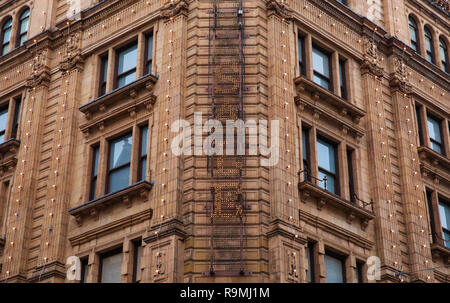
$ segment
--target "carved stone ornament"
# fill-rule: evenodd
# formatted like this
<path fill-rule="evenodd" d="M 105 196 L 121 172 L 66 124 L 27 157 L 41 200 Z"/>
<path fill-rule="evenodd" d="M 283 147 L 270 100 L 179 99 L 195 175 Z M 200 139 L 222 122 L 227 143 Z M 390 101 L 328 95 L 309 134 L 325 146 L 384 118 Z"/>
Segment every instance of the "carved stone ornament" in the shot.
<path fill-rule="evenodd" d="M 73 33 L 68 36 L 66 40 L 65 51 L 63 59 L 60 63 L 60 69 L 62 72 L 66 72 L 71 69 L 76 68 L 81 69 L 84 64 L 84 58 L 81 54 L 80 46 L 81 42 L 80 37 L 80 33 L 76 32 L 78 33 Z"/>
<path fill-rule="evenodd" d="M 187 12 L 188 10 L 189 5 L 188 0 L 181 0 L 175 1 L 168 1 L 161 9 L 161 17 L 165 18 L 169 18 L 174 17 L 184 12 Z"/>
<path fill-rule="evenodd" d="M 289 8 L 286 4 L 278 2 L 279 1 L 273 0 L 268 0 L 266 3 L 266 7 L 269 11 L 273 11 L 276 14 L 282 18 L 286 20 L 291 20 L 293 17 L 292 9 Z"/>
<path fill-rule="evenodd" d="M 391 88 L 397 89 L 404 93 L 409 93 L 410 91 L 410 85 L 408 79 L 408 75 L 405 61 L 404 59 L 397 56 L 396 55 L 393 59 L 394 66 L 394 70 L 391 74 L 390 84 Z"/>
<path fill-rule="evenodd" d="M 33 57 L 32 62 L 32 71 L 36 74 L 38 70 L 45 66 L 46 66 L 47 56 L 47 50 L 41 50 Z"/>
<path fill-rule="evenodd" d="M 373 39 L 366 38 L 364 44 L 364 57 L 363 62 L 361 66 L 361 70 L 365 72 L 370 72 L 380 77 L 383 74 L 381 64 L 380 66 L 380 61 L 381 57 L 380 57 L 376 41 Z"/>

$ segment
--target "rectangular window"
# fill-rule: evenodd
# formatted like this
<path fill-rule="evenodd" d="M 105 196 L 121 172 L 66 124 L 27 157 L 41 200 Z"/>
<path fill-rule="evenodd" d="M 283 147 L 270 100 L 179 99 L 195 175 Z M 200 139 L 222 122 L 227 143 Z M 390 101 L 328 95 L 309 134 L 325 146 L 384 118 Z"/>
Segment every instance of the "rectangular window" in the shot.
<path fill-rule="evenodd" d="M 81 278 L 80 283 L 87 283 L 89 271 L 88 262 L 88 258 L 86 258 L 81 260 Z"/>
<path fill-rule="evenodd" d="M 94 200 L 96 197 L 97 184 L 98 174 L 99 154 L 99 146 L 95 146 L 94 148 L 93 146 L 93 159 L 92 172 L 91 179 L 90 196 L 90 200 Z"/>
<path fill-rule="evenodd" d="M 309 241 L 306 250 L 307 259 L 308 263 L 307 272 L 307 282 L 310 283 L 314 283 L 315 281 L 315 277 L 314 268 L 315 264 L 314 259 L 314 246 L 315 244 Z"/>
<path fill-rule="evenodd" d="M 440 126 L 440 121 L 429 115 L 427 115 L 428 129 L 431 147 L 433 150 L 437 152 L 442 154 L 442 142 Z"/>
<path fill-rule="evenodd" d="M 310 181 L 311 171 L 309 159 L 309 130 L 304 127 L 302 127 L 302 152 L 303 166 L 303 170 L 305 171 L 304 175 L 306 180 Z"/>
<path fill-rule="evenodd" d="M 146 176 L 147 162 L 147 154 L 148 142 L 147 144 L 148 138 L 148 126 L 143 126 L 145 127 L 141 127 L 140 132 L 141 136 L 140 141 L 140 147 L 139 168 L 139 180 L 145 180 Z"/>
<path fill-rule="evenodd" d="M 444 244 L 447 248 L 450 248 L 450 203 L 449 203 L 443 199 L 444 198 L 439 197 L 439 212 L 441 225 L 442 229 Z"/>
<path fill-rule="evenodd" d="M 416 114 L 417 124 L 419 136 L 419 141 L 421 146 L 424 146 L 424 141 L 423 137 L 422 124 L 420 112 L 421 108 L 419 105 L 416 105 Z"/>
<path fill-rule="evenodd" d="M 0 144 L 5 142 L 5 136 L 7 123 L 8 115 L 8 104 L 4 105 L 6 106 L 0 107 Z"/>
<path fill-rule="evenodd" d="M 355 267 L 356 273 L 355 273 L 356 275 L 357 283 L 362 283 L 364 282 L 363 277 L 363 270 L 364 262 L 357 261 L 356 264 L 356 269 Z"/>
<path fill-rule="evenodd" d="M 430 224 L 433 240 L 433 242 L 437 243 L 437 237 L 436 239 L 437 234 L 436 231 L 435 218 L 433 210 L 432 197 L 432 191 L 427 189 L 426 190 L 426 196 L 428 209 L 429 215 Z"/>
<path fill-rule="evenodd" d="M 299 34 L 298 39 L 298 53 L 299 69 L 300 75 L 305 75 L 306 73 L 305 55 L 304 44 L 305 46 L 304 39 L 305 41 L 304 37 Z"/>
<path fill-rule="evenodd" d="M 325 52 L 314 45 L 313 44 L 312 52 L 313 62 L 314 78 L 314 82 L 326 89 L 331 91 L 330 78 L 330 55 Z"/>
<path fill-rule="evenodd" d="M 109 164 L 108 181 L 108 191 L 109 193 L 118 191 L 128 186 L 129 184 L 130 173 L 131 151 L 131 147 L 132 137 L 131 133 L 110 142 Z"/>
<path fill-rule="evenodd" d="M 347 164 L 349 183 L 349 187 L 350 201 L 355 202 L 356 202 L 355 192 L 354 179 L 354 174 L 353 161 L 354 151 L 347 149 Z"/>
<path fill-rule="evenodd" d="M 118 51 L 117 77 L 117 81 L 116 86 L 118 88 L 125 86 L 136 80 L 136 75 L 137 53 L 137 43 L 133 43 L 125 48 Z"/>
<path fill-rule="evenodd" d="M 336 185 L 336 167 L 335 162 L 336 159 L 335 148 L 332 144 L 325 140 L 318 137 L 317 140 L 317 155 L 319 175 L 319 179 L 324 180 L 326 176 L 326 182 L 324 181 L 319 182 L 319 186 L 333 193 L 337 193 L 336 190 L 337 186 Z"/>
<path fill-rule="evenodd" d="M 118 250 L 115 250 L 107 253 L 100 256 L 100 283 L 121 283 L 121 278 L 122 256 L 122 249 Z"/>
<path fill-rule="evenodd" d="M 99 96 L 103 96 L 106 92 L 107 81 L 108 67 L 108 55 L 105 55 L 101 57 L 100 72 L 99 94 Z"/>
<path fill-rule="evenodd" d="M 340 82 L 341 96 L 343 99 L 347 99 L 346 80 L 346 72 L 345 67 L 346 63 L 344 60 L 340 60 L 339 63 Z"/>
<path fill-rule="evenodd" d="M 140 271 L 141 265 L 141 261 L 143 250 L 143 248 L 141 244 L 141 241 L 138 241 L 134 242 L 134 251 L 133 270 L 133 283 L 140 283 L 141 278 Z"/>
<path fill-rule="evenodd" d="M 145 70 L 144 74 L 150 74 L 152 73 L 152 69 L 153 49 L 153 32 L 146 37 L 146 51 L 145 66 Z"/>
<path fill-rule="evenodd" d="M 19 125 L 20 116 L 21 106 L 21 96 L 15 98 L 15 108 L 13 126 L 11 136 L 11 138 L 17 138 L 17 136 Z"/>
<path fill-rule="evenodd" d="M 345 283 L 345 268 L 344 263 L 342 257 L 329 252 L 326 252 L 324 258 L 325 262 L 326 276 L 326 283 Z"/>

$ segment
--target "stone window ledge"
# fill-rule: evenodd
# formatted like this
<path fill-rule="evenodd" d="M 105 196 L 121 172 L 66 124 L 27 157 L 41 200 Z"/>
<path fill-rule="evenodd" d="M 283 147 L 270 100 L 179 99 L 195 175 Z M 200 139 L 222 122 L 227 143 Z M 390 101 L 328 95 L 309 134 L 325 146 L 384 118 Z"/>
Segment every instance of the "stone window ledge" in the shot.
<path fill-rule="evenodd" d="M 298 95 L 297 95 L 296 99 L 300 97 L 301 93 L 305 92 L 309 92 L 311 96 L 314 101 L 322 100 L 329 104 L 331 104 L 336 107 L 339 113 L 343 117 L 349 115 L 354 123 L 359 124 L 361 118 L 365 116 L 366 112 L 358 107 L 317 84 L 303 76 L 300 76 L 296 78 L 295 77 L 294 81 Z"/>
<path fill-rule="evenodd" d="M 445 170 L 450 170 L 450 159 L 449 159 L 428 147 L 426 146 L 421 146 L 417 148 L 419 149 L 418 150 L 419 157 L 422 163 L 428 160 L 434 167 L 441 167 L 447 169 Z"/>
<path fill-rule="evenodd" d="M 110 120 L 120 115 L 128 112 L 132 116 L 136 115 L 137 107 L 143 105 L 150 111 L 156 101 L 156 96 L 153 94 L 155 85 L 158 79 L 156 76 L 150 74 L 140 78 L 133 82 L 123 87 L 114 90 L 78 108 L 84 115 L 88 122 L 80 126 L 81 130 L 85 133 L 89 133 L 89 129 L 93 126 L 97 126 L 101 129 L 106 120 Z M 149 93 L 140 94 L 140 92 L 145 88 Z"/>
<path fill-rule="evenodd" d="M 342 198 L 319 187 L 308 181 L 303 181 L 298 184 L 298 188 L 301 195 L 302 202 L 308 200 L 306 199 L 313 198 L 317 203 L 317 208 L 320 210 L 328 203 L 337 208 L 341 209 L 346 213 L 347 217 L 347 222 L 350 224 L 356 218 L 360 219 L 362 229 L 365 230 L 370 220 L 374 219 L 375 216 L 372 209 L 370 209 L 371 205 L 370 203 L 364 207 L 358 205 Z"/>
<path fill-rule="evenodd" d="M 99 212 L 104 208 L 112 204 L 117 203 L 123 203 L 127 208 L 131 207 L 133 197 L 139 197 L 144 202 L 148 200 L 148 194 L 152 188 L 154 183 L 146 181 L 142 181 L 115 192 L 111 193 L 98 198 L 87 202 L 79 206 L 69 209 L 68 211 L 70 215 L 74 216 L 78 224 L 82 226 L 82 221 L 85 216 L 89 215 L 98 218 Z"/>
<path fill-rule="evenodd" d="M 431 243 L 431 251 L 434 258 L 438 258 L 441 257 L 444 259 L 444 263 L 449 265 L 450 261 L 450 250 L 449 248 L 437 243 L 433 243 L 432 245 Z"/>
<path fill-rule="evenodd" d="M 8 171 L 10 171 L 16 166 L 17 162 L 17 156 L 16 158 L 20 145 L 20 141 L 16 139 L 10 139 L 5 142 L 1 144 L 0 145 L 0 176 L 7 172 Z"/>

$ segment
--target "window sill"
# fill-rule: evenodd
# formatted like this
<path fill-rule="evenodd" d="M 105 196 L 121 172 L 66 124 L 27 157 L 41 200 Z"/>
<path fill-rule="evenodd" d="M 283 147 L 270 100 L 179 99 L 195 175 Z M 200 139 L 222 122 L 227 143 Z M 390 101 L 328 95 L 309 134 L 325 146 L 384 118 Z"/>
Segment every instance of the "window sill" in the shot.
<path fill-rule="evenodd" d="M 127 187 L 119 191 L 105 195 L 101 197 L 87 202 L 81 205 L 74 208 L 68 210 L 69 214 L 75 217 L 78 225 L 81 226 L 84 217 L 88 215 L 92 216 L 98 219 L 99 212 L 104 208 L 114 203 L 118 203 L 122 202 L 127 208 L 130 208 L 134 197 L 138 197 L 145 203 L 148 199 L 148 194 L 153 186 L 153 182 L 142 181 Z"/>
<path fill-rule="evenodd" d="M 421 164 L 429 162 L 432 166 L 436 168 L 439 167 L 443 168 L 447 171 L 450 170 L 450 159 L 426 146 L 421 146 L 416 150 L 418 150 L 419 158 L 420 158 Z"/>
<path fill-rule="evenodd" d="M 323 189 L 318 186 L 311 183 L 307 181 L 303 181 L 298 184 L 299 193 L 300 192 L 302 201 L 305 201 L 309 198 L 313 198 L 317 203 L 317 208 L 320 210 L 328 203 L 333 206 L 342 210 L 346 213 L 347 217 L 347 221 L 350 225 L 354 218 L 359 218 L 361 223 L 361 228 L 365 230 L 370 220 L 374 219 L 375 215 L 374 216 L 373 210 L 368 210 L 366 205 L 365 208 L 342 198 Z"/>
<path fill-rule="evenodd" d="M 127 113 L 134 118 L 139 107 L 144 107 L 151 111 L 156 100 L 156 96 L 153 94 L 155 85 L 158 79 L 156 76 L 149 74 L 123 87 L 114 90 L 78 108 L 84 115 L 88 122 L 81 125 L 80 128 L 84 134 L 88 135 L 94 126 L 102 129 L 102 128 L 107 120 L 115 119 L 119 116 Z"/>
<path fill-rule="evenodd" d="M 450 261 L 450 248 L 444 246 L 444 245 L 436 243 L 434 243 L 430 246 L 433 258 L 437 258 L 441 257 L 444 259 L 444 263 L 449 265 Z"/>
<path fill-rule="evenodd" d="M 303 106 L 307 105 L 320 113 L 324 113 L 327 117 L 339 122 L 344 126 L 353 130 L 358 137 L 362 137 L 364 134 L 364 129 L 356 125 L 360 124 L 360 119 L 366 115 L 366 112 L 353 104 L 325 89 L 303 76 L 293 79 L 296 86 L 297 95 L 295 99 L 297 106 Z M 325 104 L 331 104 L 336 108 L 342 118 L 343 117 L 350 116 L 352 123 L 346 122 L 337 115 L 323 106 L 318 106 L 316 101 L 323 100 Z M 305 92 L 309 92 L 312 100 L 301 97 L 301 94 L 305 94 Z"/>
<path fill-rule="evenodd" d="M 17 156 L 16 158 L 20 145 L 20 141 L 16 139 L 13 138 L 8 140 L 1 144 L 0 145 L 0 175 L 3 175 L 5 172 L 14 170 L 13 169 L 17 163 Z"/>

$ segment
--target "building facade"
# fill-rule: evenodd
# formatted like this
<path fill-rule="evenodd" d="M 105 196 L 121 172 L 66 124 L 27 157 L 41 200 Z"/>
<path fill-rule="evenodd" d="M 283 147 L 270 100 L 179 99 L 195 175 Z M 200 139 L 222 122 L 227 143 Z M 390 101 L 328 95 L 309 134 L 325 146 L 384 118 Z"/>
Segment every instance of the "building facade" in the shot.
<path fill-rule="evenodd" d="M 280 0 L 56 0 L 0 0 L 0 267 L 1 282 L 294 282 L 450 282 L 450 57 L 449 1 L 443 0 L 370 0 L 366 1 Z M 213 119 L 224 124 L 228 120 L 256 121 L 259 137 L 248 126 L 243 155 L 207 155 L 200 147 L 222 148 L 231 139 L 207 141 L 219 125 L 204 123 Z M 174 151 L 177 138 L 186 143 L 179 156 Z M 264 150 L 261 133 L 271 137 Z M 249 152 L 254 144 L 260 147 L 256 153 Z"/>

